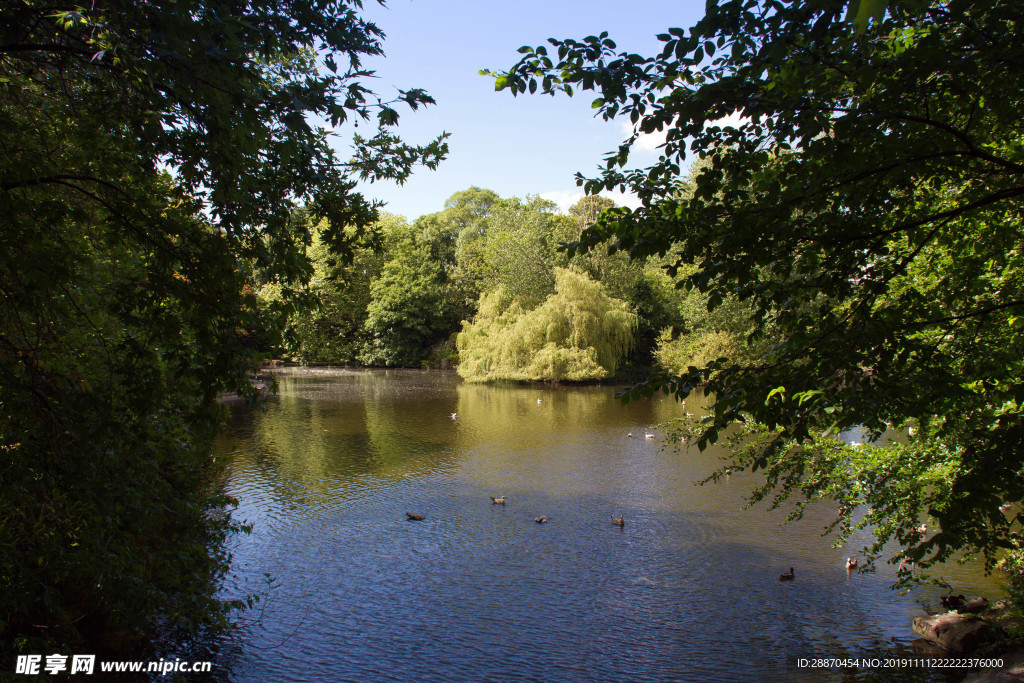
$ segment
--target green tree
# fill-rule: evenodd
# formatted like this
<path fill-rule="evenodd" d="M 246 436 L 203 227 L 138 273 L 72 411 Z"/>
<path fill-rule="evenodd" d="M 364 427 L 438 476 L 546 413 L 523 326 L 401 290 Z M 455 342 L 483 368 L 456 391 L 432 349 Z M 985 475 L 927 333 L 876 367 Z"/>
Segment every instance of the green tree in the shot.
<path fill-rule="evenodd" d="M 385 248 L 386 260 L 377 278 L 373 280 L 364 328 L 367 334 L 367 344 L 359 359 L 369 365 L 417 367 L 426 359 L 434 345 L 445 341 L 455 331 L 466 312 L 464 302 L 453 292 L 445 260 L 437 258 L 439 251 L 451 251 L 447 239 L 438 244 L 436 231 L 420 229 L 422 224 L 410 226 L 401 218 L 392 217 L 385 232 Z"/>
<path fill-rule="evenodd" d="M 606 295 L 600 285 L 582 274 L 560 268 L 555 271 L 555 291 L 540 305 L 528 311 L 503 285 L 482 296 L 477 316 L 472 323 L 466 323 L 457 340 L 460 355 L 459 374 L 469 381 L 481 382 L 499 380 L 589 381 L 611 377 L 631 346 L 637 320 L 626 304 Z"/>
<path fill-rule="evenodd" d="M 151 634 L 155 626 L 191 628 L 226 624 L 225 608 L 214 600 L 215 583 L 228 564 L 222 541 L 237 525 L 217 510 L 227 504 L 209 444 L 218 423 L 218 396 L 227 391 L 256 394 L 249 380 L 259 344 L 273 343 L 281 316 L 301 304 L 310 268 L 310 226 L 324 219 L 323 242 L 343 257 L 376 217 L 375 207 L 353 191 L 357 178 L 406 177 L 417 161 L 433 167 L 445 153 L 443 138 L 421 147 L 406 146 L 392 133 L 400 102 L 415 108 L 432 100 L 416 88 L 379 100 L 364 84 L 371 75 L 359 65 L 364 56 L 381 54 L 380 30 L 359 18 L 359 1 L 229 4 L 97 1 L 72 10 L 23 1 L 0 5 L 0 271 L 0 624 L 0 651 L 66 651 L 71 642 L 114 647 Z M 365 122 L 376 133 L 356 139 L 351 161 L 338 160 L 328 131 L 313 126 L 316 120 Z M 281 285 L 282 306 L 267 312 L 258 305 L 252 286 L 269 282 Z M 295 203 L 304 201 L 314 222 L 294 220 Z"/>
<path fill-rule="evenodd" d="M 312 230 L 312 241 L 306 252 L 312 263 L 312 275 L 304 292 L 315 303 L 297 308 L 293 307 L 286 317 L 285 352 L 290 358 L 307 363 L 321 363 L 342 365 L 355 363 L 365 349 L 368 338 L 364 328 L 367 318 L 367 309 L 372 299 L 371 290 L 373 281 L 380 275 L 385 257 L 370 244 L 355 246 L 350 259 L 340 259 L 329 251 L 320 236 L 324 223 Z M 266 284 L 260 291 L 263 306 L 273 309 L 283 305 L 282 286 L 278 283 Z M 372 228 L 379 232 L 392 217 L 385 215 Z"/>
<path fill-rule="evenodd" d="M 488 217 L 486 239 L 483 246 L 484 270 L 488 283 L 504 286 L 513 297 L 520 298 L 526 306 L 531 307 L 540 303 L 555 290 L 555 267 L 568 265 L 568 257 L 559 251 L 559 244 L 575 237 L 574 221 L 565 216 L 556 213 L 557 204 L 536 196 L 528 196 L 525 201 L 518 198 L 508 198 L 492 208 Z"/>
<path fill-rule="evenodd" d="M 633 394 L 666 388 L 683 397 L 701 382 L 715 399 L 713 417 L 698 429 L 699 444 L 712 443 L 731 422 L 756 420 L 768 431 L 737 452 L 737 465 L 766 472 L 759 498 L 775 492 L 774 502 L 831 497 L 841 501 L 840 531 L 847 532 L 858 504 L 871 511 L 864 521 L 876 526 L 876 553 L 888 537 L 899 539 L 910 556 L 926 564 L 950 558 L 957 550 L 982 551 L 990 562 L 1020 528 L 1021 519 L 999 512 L 1000 503 L 1024 499 L 1024 440 L 1022 210 L 1024 191 L 1024 65 L 1019 49 L 1024 6 L 995 0 L 895 3 L 869 23 L 872 3 L 725 0 L 708 2 L 706 16 L 691 29 L 669 28 L 657 56 L 619 54 L 607 34 L 526 49 L 512 71 L 498 75 L 496 86 L 516 93 L 595 90 L 595 106 L 605 118 L 627 117 L 636 132 L 608 157 L 600 178 L 579 179 L 588 193 L 625 185 L 640 197 L 641 208 L 608 212 L 580 238 L 580 250 L 611 240 L 636 258 L 673 254 L 669 271 L 706 296 L 712 310 L 732 295 L 750 306 L 755 338 L 771 323 L 779 332 L 779 342 L 757 363 L 714 364 L 674 378 L 653 378 Z M 910 423 L 919 427 L 909 444 L 852 451 L 820 437 L 863 424 L 876 437 L 887 427 Z M 666 132 L 660 159 L 648 169 L 629 169 L 630 148 L 639 133 Z M 687 151 L 708 162 L 688 195 L 680 193 Z M 921 537 L 914 528 L 927 516 L 933 532 Z"/>
<path fill-rule="evenodd" d="M 603 211 L 617 207 L 615 202 L 609 198 L 598 195 L 586 195 L 568 209 L 569 215 L 577 218 L 580 231 L 595 223 Z"/>

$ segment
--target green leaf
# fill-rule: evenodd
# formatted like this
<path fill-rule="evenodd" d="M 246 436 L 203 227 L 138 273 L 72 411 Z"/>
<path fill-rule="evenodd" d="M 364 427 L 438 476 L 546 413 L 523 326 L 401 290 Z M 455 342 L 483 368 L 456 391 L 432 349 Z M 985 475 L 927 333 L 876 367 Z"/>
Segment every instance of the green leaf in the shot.
<path fill-rule="evenodd" d="M 888 4 L 888 0 L 850 0 L 845 21 L 852 21 L 858 34 L 862 34 L 866 31 L 872 19 L 876 21 L 881 21 L 884 17 L 886 9 Z"/>
<path fill-rule="evenodd" d="M 779 386 L 772 389 L 767 395 L 763 403 L 767 406 L 772 398 L 777 395 L 782 395 L 779 397 L 784 398 L 785 391 L 785 387 Z"/>

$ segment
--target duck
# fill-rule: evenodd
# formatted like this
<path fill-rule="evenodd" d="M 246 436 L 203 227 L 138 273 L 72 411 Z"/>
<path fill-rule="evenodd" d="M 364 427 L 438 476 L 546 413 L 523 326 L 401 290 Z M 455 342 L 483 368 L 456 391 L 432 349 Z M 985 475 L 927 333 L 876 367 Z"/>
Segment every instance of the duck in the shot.
<path fill-rule="evenodd" d="M 634 434 L 632 432 L 628 432 L 626 436 L 629 438 L 634 438 Z"/>
<path fill-rule="evenodd" d="M 412 521 L 422 521 L 426 518 L 424 515 L 416 513 L 406 512 L 408 519 Z"/>
<path fill-rule="evenodd" d="M 492 505 L 506 505 L 506 496 L 497 497 L 489 496 L 492 501 Z"/>
<path fill-rule="evenodd" d="M 940 597 L 940 604 L 948 610 L 960 611 L 965 605 L 965 599 L 964 595 L 950 595 Z"/>
<path fill-rule="evenodd" d="M 647 432 L 649 433 L 645 433 L 645 438 L 648 439 L 653 439 L 655 438 L 655 434 L 651 433 Z"/>
<path fill-rule="evenodd" d="M 549 517 L 542 515 L 534 518 L 534 521 L 539 524 L 542 524 L 547 522 Z"/>
<path fill-rule="evenodd" d="M 612 523 L 620 528 L 624 527 L 624 514 L 617 517 L 613 515 L 611 518 Z"/>
<path fill-rule="evenodd" d="M 792 566 L 789 571 L 789 572 L 781 574 L 779 577 L 779 581 L 790 581 L 794 580 L 794 569 Z"/>
<path fill-rule="evenodd" d="M 848 571 L 858 566 L 858 560 L 852 557 L 848 557 L 846 563 L 846 568 Z"/>

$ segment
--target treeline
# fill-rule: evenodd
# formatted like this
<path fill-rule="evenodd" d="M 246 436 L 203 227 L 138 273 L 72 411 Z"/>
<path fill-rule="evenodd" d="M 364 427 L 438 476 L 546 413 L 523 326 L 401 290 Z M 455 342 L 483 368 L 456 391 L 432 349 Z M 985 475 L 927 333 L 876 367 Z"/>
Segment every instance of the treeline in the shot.
<path fill-rule="evenodd" d="M 562 245 L 572 242 L 606 210 L 615 210 L 615 202 L 600 196 L 586 196 L 562 215 L 554 203 L 536 196 L 503 198 L 490 190 L 473 187 L 450 196 L 443 210 L 411 221 L 387 214 L 377 224 L 378 239 L 358 247 L 349 263 L 331 256 L 312 225 L 313 240 L 308 251 L 314 271 L 308 293 L 316 299 L 316 307 L 291 313 L 289 343 L 279 351 L 292 360 L 310 363 L 413 367 L 455 366 L 470 381 L 509 380 L 588 381 L 645 374 L 654 368 L 674 373 L 722 356 L 741 357 L 751 352 L 745 339 L 752 326 L 747 309 L 737 300 L 708 311 L 707 298 L 698 291 L 679 288 L 665 270 L 670 258 L 633 259 L 609 246 L 574 255 Z M 274 307 L 282 298 L 281 285 L 267 285 L 258 290 L 266 306 Z"/>

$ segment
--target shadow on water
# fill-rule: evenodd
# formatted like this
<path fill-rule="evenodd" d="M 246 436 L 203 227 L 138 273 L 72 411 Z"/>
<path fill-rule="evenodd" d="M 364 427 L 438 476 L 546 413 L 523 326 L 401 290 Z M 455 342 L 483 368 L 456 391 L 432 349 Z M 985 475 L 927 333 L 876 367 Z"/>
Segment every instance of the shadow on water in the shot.
<path fill-rule="evenodd" d="M 647 681 L 684 680 L 955 680 L 963 674 L 926 669 L 827 671 L 798 668 L 798 659 L 910 656 L 910 617 L 921 612 L 914 599 L 935 600 L 926 590 L 904 597 L 890 590 L 892 571 L 847 575 L 845 555 L 820 535 L 830 511 L 819 505 L 801 523 L 782 526 L 780 514 L 741 509 L 754 479 L 739 473 L 714 486 L 692 486 L 716 466 L 720 452 L 661 448 L 661 440 L 644 438 L 651 427 L 685 410 L 668 398 L 621 405 L 610 388 L 464 385 L 452 373 L 319 370 L 281 373 L 281 392 L 262 413 L 236 410 L 217 447 L 230 455 L 229 489 L 240 501 L 239 516 L 256 524 L 254 534 L 234 540 L 233 570 L 224 587 L 225 598 L 262 594 L 258 609 L 240 615 L 241 628 L 218 649 L 219 680 L 360 681 L 438 680 Z M 954 577 L 965 590 L 993 593 L 992 584 L 969 566 Z M 779 582 L 778 574 L 795 566 L 796 581 Z M 489 496 L 507 495 L 507 505 L 492 505 Z M 422 522 L 408 521 L 406 511 L 425 515 Z M 610 523 L 620 513 L 627 521 L 622 529 Z"/>

